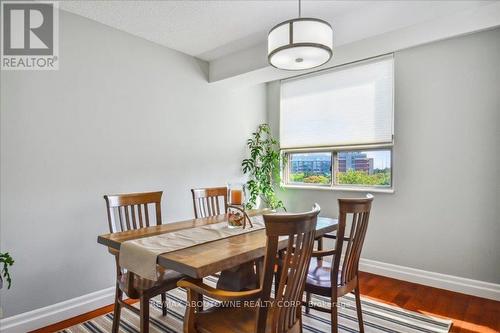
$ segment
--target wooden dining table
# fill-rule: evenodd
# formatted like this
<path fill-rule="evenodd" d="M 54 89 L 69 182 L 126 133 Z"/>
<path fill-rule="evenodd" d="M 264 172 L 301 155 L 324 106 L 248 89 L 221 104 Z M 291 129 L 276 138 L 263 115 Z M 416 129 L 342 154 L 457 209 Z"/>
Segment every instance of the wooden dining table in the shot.
<path fill-rule="evenodd" d="M 165 268 L 171 269 L 196 279 L 203 278 L 265 256 L 266 242 L 266 229 L 260 229 L 250 232 L 197 245 L 158 255 L 157 264 Z M 120 250 L 121 243 L 132 240 L 172 232 L 183 229 L 195 228 L 200 226 L 223 222 L 227 222 L 227 214 L 212 217 L 193 219 L 178 222 L 166 223 L 161 225 L 142 228 L 135 230 L 105 234 L 98 236 L 98 243 L 116 250 Z M 316 229 L 316 238 L 336 230 L 338 223 L 337 219 L 322 217 L 318 217 Z M 271 211 L 264 209 L 247 211 L 249 216 L 262 215 Z M 287 239 L 279 243 L 279 248 L 286 248 Z"/>

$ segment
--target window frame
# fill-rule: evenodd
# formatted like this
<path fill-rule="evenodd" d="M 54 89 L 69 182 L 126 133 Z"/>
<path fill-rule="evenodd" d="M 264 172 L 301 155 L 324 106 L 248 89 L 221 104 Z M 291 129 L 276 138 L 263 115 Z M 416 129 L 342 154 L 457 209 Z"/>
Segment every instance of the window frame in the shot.
<path fill-rule="evenodd" d="M 312 189 L 321 190 L 344 191 L 367 192 L 394 193 L 394 148 L 394 143 L 389 144 L 359 145 L 355 145 L 332 147 L 300 148 L 280 149 L 284 162 L 281 169 L 281 187 L 293 189 Z M 336 183 L 338 168 L 338 153 L 346 151 L 369 151 L 372 150 L 389 150 L 391 155 L 390 162 L 390 166 L 391 170 L 390 175 L 391 186 L 375 185 L 338 184 Z M 332 177 L 331 184 L 297 183 L 290 182 L 290 167 L 289 158 L 291 154 L 306 153 L 322 153 L 332 153 L 331 173 Z"/>

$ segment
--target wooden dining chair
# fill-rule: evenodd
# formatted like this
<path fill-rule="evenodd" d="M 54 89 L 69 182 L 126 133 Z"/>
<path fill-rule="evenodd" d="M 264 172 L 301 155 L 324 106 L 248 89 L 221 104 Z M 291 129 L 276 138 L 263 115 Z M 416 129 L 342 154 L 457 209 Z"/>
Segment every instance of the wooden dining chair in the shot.
<path fill-rule="evenodd" d="M 158 266 L 158 277 L 157 281 L 148 280 L 141 277 L 120 267 L 119 262 L 119 251 L 109 248 L 109 251 L 115 256 L 116 266 L 116 288 L 112 332 L 115 333 L 119 331 L 120 316 L 122 307 L 125 307 L 140 315 L 140 333 L 147 333 L 149 330 L 149 300 L 157 295 L 161 295 L 162 307 L 162 313 L 165 317 L 167 313 L 166 300 L 166 291 L 176 288 L 177 281 L 184 277 L 182 274 Z M 106 202 L 109 228 L 111 233 L 137 229 L 151 226 L 150 216 L 155 225 L 162 225 L 161 212 L 161 202 L 162 192 L 150 192 L 148 193 L 141 193 L 110 195 L 105 195 L 104 198 Z M 140 300 L 140 310 L 123 301 L 123 296 L 124 292 L 129 298 Z"/>
<path fill-rule="evenodd" d="M 264 215 L 267 238 L 267 244 L 260 288 L 247 291 L 233 292 L 212 288 L 197 280 L 191 279 L 183 279 L 177 285 L 186 288 L 188 293 L 188 300 L 184 322 L 184 333 L 200 332 L 207 333 L 221 333 L 225 332 L 240 333 L 295 333 L 302 332 L 301 302 L 309 263 L 314 244 L 315 229 L 318 215 L 320 210 L 316 204 L 312 211 L 300 214 L 280 214 Z M 281 247 L 282 251 L 283 268 L 281 272 L 280 281 L 277 294 L 274 300 L 270 298 L 275 266 L 278 260 L 277 254 Z M 232 302 L 213 307 L 203 311 L 198 311 L 195 304 L 200 295 L 208 296 L 221 302 Z M 229 306 L 237 301 L 241 301 L 241 307 Z"/>
<path fill-rule="evenodd" d="M 205 188 L 191 189 L 192 195 L 195 218 L 201 218 L 224 214 L 227 212 L 227 194 L 228 190 L 227 187 L 216 187 L 214 188 Z M 222 200 L 224 202 L 219 202 Z"/>
<path fill-rule="evenodd" d="M 228 187 L 215 187 L 213 188 L 205 188 L 191 189 L 195 218 L 204 218 L 227 213 L 228 205 Z M 257 281 L 257 272 L 259 267 L 260 261 L 251 261 L 221 272 L 217 284 L 217 288 L 228 290 L 237 291 L 247 289 L 248 287 L 255 288 Z"/>
<path fill-rule="evenodd" d="M 310 308 L 331 313 L 331 323 L 332 333 L 338 333 L 338 306 L 337 299 L 354 290 L 359 328 L 359 332 L 364 332 L 359 287 L 358 269 L 359 261 L 367 229 L 373 196 L 368 198 L 354 199 L 339 199 L 339 221 L 334 249 L 313 251 L 305 286 L 306 298 L 306 314 Z M 315 305 L 310 302 L 311 294 L 318 295 L 331 298 L 330 307 L 326 308 Z M 324 258 L 329 256 L 333 256 L 331 263 Z M 347 220 L 351 221 L 347 227 Z"/>

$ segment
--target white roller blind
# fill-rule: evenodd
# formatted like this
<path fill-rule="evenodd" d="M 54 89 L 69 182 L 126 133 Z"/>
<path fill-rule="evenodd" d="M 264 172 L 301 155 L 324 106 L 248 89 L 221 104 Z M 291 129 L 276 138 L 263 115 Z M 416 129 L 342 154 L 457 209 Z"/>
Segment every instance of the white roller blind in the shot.
<path fill-rule="evenodd" d="M 342 67 L 335 70 L 281 82 L 281 93 L 280 140 L 281 148 L 298 148 L 328 146 L 383 143 L 392 143 L 393 132 L 393 57 L 385 56 L 372 61 Z"/>

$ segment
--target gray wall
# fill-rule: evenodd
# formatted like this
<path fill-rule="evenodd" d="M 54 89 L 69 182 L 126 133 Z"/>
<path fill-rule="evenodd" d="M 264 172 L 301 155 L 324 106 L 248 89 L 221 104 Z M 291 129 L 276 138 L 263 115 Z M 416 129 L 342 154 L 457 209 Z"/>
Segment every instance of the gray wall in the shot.
<path fill-rule="evenodd" d="M 362 257 L 377 261 L 496 283 L 500 283 L 500 106 L 500 28 L 413 48 L 395 53 L 395 99 L 394 194 L 375 194 L 373 212 Z M 290 209 L 308 209 L 314 201 L 322 206 L 322 215 L 337 216 L 336 198 L 363 195 L 359 193 L 296 189 L 286 189 L 281 195 Z M 268 119 L 277 135 L 279 126 L 279 82 L 268 83 Z"/>
<path fill-rule="evenodd" d="M 1 72 L 1 251 L 10 251 L 17 261 L 12 271 L 14 281 L 12 290 L 1 290 L 1 303 L 6 317 L 113 286 L 114 262 L 105 249 L 96 243 L 96 236 L 108 231 L 103 194 L 135 191 L 164 190 L 163 215 L 168 222 L 193 216 L 189 188 L 224 184 L 241 178 L 240 162 L 244 155 L 246 138 L 265 118 L 265 85 L 236 89 L 208 84 L 206 80 L 207 65 L 190 57 L 72 14 L 60 12 L 60 71 Z"/>

